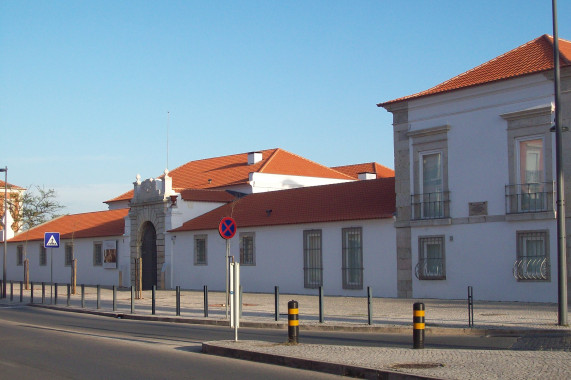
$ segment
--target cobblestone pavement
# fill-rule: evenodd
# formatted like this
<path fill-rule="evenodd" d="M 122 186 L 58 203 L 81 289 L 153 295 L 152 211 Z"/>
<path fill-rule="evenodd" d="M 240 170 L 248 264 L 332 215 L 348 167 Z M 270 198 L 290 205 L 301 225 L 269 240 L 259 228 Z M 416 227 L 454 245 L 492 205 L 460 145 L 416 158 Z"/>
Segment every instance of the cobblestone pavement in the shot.
<path fill-rule="evenodd" d="M 424 300 L 372 298 L 372 322 L 368 324 L 367 297 L 324 297 L 324 323 L 319 322 L 319 300 L 318 296 L 280 294 L 278 320 L 275 321 L 274 294 L 243 293 L 241 326 L 250 327 L 286 328 L 287 319 L 287 302 L 293 299 L 299 302 L 300 329 L 402 332 L 411 330 L 413 302 L 424 302 L 426 311 L 426 335 L 443 334 L 509 335 L 519 337 L 510 350 L 488 350 L 412 349 L 373 347 L 353 347 L 303 344 L 291 345 L 249 341 L 205 342 L 205 350 L 212 353 L 349 375 L 377 378 L 387 375 L 397 378 L 402 374 L 445 379 L 533 379 L 537 378 L 571 379 L 571 328 L 557 325 L 557 305 L 544 303 L 495 302 L 474 301 L 474 327 L 469 329 L 467 300 Z M 131 292 L 127 289 L 118 289 L 115 298 L 115 310 L 113 310 L 113 291 L 108 288 L 100 288 L 98 309 L 97 287 L 86 287 L 83 297 L 79 285 L 76 294 L 69 296 L 69 307 L 66 286 L 58 286 L 56 303 L 55 290 L 46 285 L 42 296 L 41 284 L 34 284 L 33 304 L 71 311 L 107 314 L 126 318 L 149 319 L 173 322 L 227 324 L 224 292 L 208 292 L 208 317 L 204 316 L 204 293 L 200 291 L 182 291 L 180 301 L 180 316 L 176 315 L 176 297 L 174 291 L 157 291 L 155 297 L 155 315 L 152 314 L 152 295 L 150 291 L 143 292 L 141 298 L 131 300 Z M 1 304 L 20 304 L 20 284 L 14 284 L 12 292 L 8 289 L 8 298 L 0 300 Z M 32 303 L 31 289 L 22 289 L 22 303 Z"/>

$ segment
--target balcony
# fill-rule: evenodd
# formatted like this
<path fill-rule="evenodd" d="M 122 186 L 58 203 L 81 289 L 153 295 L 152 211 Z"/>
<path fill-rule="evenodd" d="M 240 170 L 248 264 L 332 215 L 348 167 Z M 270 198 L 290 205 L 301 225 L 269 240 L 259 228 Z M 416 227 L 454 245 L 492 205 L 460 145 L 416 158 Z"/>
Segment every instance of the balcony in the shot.
<path fill-rule="evenodd" d="M 450 217 L 450 209 L 449 205 L 450 201 L 449 196 L 449 192 L 437 192 L 433 193 L 415 194 L 411 195 L 411 207 L 412 211 L 411 220 L 420 220 L 441 219 Z"/>
<path fill-rule="evenodd" d="M 422 280 L 442 280 L 446 279 L 445 268 L 444 263 L 444 259 L 440 258 L 434 258 L 430 259 L 420 259 L 415 268 L 415 275 L 417 279 Z"/>
<path fill-rule="evenodd" d="M 520 184 L 508 185 L 505 186 L 506 214 L 521 214 L 530 213 L 549 212 L 554 210 L 554 202 L 555 198 L 554 193 L 555 185 L 553 181 L 549 182 L 544 182 Z"/>
<path fill-rule="evenodd" d="M 549 280 L 550 274 L 550 263 L 548 257 L 524 257 L 526 258 L 521 258 L 515 261 L 513 267 L 513 276 L 519 281 L 545 281 Z"/>

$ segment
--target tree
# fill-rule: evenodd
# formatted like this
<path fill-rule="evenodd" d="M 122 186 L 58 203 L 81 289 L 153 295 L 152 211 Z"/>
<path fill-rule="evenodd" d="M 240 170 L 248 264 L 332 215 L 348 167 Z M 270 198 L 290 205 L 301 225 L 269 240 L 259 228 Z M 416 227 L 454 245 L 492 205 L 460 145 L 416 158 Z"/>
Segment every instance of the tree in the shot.
<path fill-rule="evenodd" d="M 46 189 L 42 186 L 30 186 L 24 194 L 19 196 L 17 200 L 11 202 L 10 209 L 15 223 L 20 226 L 23 231 L 27 230 L 60 216 L 57 212 L 65 207 L 56 200 L 56 193 L 54 189 Z"/>

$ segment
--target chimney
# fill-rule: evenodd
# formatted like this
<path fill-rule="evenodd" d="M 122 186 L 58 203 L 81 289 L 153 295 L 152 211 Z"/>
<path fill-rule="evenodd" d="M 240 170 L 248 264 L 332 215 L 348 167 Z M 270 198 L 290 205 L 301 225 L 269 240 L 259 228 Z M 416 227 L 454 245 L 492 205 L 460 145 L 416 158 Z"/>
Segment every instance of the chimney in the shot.
<path fill-rule="evenodd" d="M 361 173 L 358 173 L 358 179 L 361 180 L 365 180 L 376 179 L 377 177 L 375 173 L 365 172 Z"/>
<path fill-rule="evenodd" d="M 248 154 L 248 165 L 252 165 L 262 161 L 262 153 L 260 152 L 251 152 L 249 153 Z"/>

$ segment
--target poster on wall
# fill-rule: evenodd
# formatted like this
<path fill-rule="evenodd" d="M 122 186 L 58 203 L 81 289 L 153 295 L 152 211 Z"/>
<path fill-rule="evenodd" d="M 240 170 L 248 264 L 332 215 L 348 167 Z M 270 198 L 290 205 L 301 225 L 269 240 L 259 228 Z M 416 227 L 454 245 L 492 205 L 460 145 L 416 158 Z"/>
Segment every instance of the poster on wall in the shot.
<path fill-rule="evenodd" d="M 103 267 L 108 268 L 117 269 L 117 248 L 116 241 L 103 241 Z"/>

